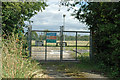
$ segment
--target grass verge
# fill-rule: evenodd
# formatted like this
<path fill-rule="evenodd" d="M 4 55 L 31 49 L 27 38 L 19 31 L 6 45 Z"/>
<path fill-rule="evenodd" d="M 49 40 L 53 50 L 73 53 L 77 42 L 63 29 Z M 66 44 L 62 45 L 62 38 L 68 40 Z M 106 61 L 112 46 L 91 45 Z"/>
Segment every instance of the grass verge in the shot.
<path fill-rule="evenodd" d="M 23 41 L 18 39 L 18 35 L 14 35 L 13 33 L 13 35 L 8 37 L 8 38 L 3 40 L 2 43 L 3 41 L 2 52 L 2 78 L 30 78 L 34 77 L 34 75 L 40 74 L 42 71 L 41 67 L 37 64 L 39 64 L 37 61 L 33 60 L 30 58 L 23 58 L 23 55 L 25 51 L 24 52 L 23 45 Z"/>

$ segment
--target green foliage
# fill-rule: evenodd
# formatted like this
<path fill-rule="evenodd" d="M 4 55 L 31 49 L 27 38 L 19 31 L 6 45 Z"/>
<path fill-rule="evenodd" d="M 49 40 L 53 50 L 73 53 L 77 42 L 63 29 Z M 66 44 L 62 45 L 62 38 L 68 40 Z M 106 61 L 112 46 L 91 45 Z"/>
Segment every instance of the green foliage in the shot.
<path fill-rule="evenodd" d="M 98 60 L 103 62 L 107 68 L 109 68 L 112 73 L 112 77 L 113 76 L 119 77 L 120 71 L 119 67 L 120 65 L 120 56 L 119 58 L 120 54 L 119 55 L 120 51 L 120 46 L 119 48 L 120 44 L 120 37 L 119 39 L 120 33 L 118 32 L 120 29 L 120 28 L 113 24 L 108 24 L 104 25 L 101 25 L 98 32 L 94 35 L 94 44 L 96 44 L 94 48 L 95 52 L 94 50 L 94 53 L 97 53 L 95 58 Z"/>
<path fill-rule="evenodd" d="M 91 30 L 93 31 L 93 40 L 94 54 L 96 54 L 96 55 L 95 59 L 99 62 L 102 62 L 106 68 L 107 69 L 109 69 L 111 71 L 112 77 L 119 77 L 120 73 L 120 68 L 119 70 L 120 62 L 120 56 L 119 58 L 120 54 L 119 55 L 120 51 L 120 37 L 119 39 L 120 33 L 119 34 L 120 28 L 120 21 L 119 23 L 120 16 L 117 15 L 120 15 L 120 9 L 119 11 L 120 5 L 119 3 L 89 3 L 88 7 L 86 9 L 85 7 L 84 13 L 82 18 L 84 19 L 84 22 L 90 26 L 91 26 Z M 86 11 L 90 10 L 89 11 L 89 12 Z"/>
<path fill-rule="evenodd" d="M 93 53 L 95 60 L 96 61 L 102 63 L 104 67 L 106 70 L 111 72 L 112 77 L 120 77 L 120 67 L 119 69 L 120 63 L 120 36 L 120 17 L 120 2 L 109 2 L 111 3 L 103 2 L 89 2 L 84 4 L 80 2 L 75 2 L 74 5 L 78 5 L 81 7 L 77 10 L 74 10 L 74 13 L 72 15 L 80 21 L 81 21 L 87 24 L 92 32 L 93 46 Z"/>
<path fill-rule="evenodd" d="M 13 31 L 15 28 L 15 32 L 13 33 L 23 32 L 23 27 L 26 27 L 24 21 L 28 21 L 31 22 L 30 19 L 33 15 L 35 15 L 38 11 L 42 11 L 47 6 L 45 2 L 39 1 L 41 2 L 23 2 L 25 3 L 21 2 L 2 2 L 2 28 L 5 34 L 8 33 L 14 32 Z"/>

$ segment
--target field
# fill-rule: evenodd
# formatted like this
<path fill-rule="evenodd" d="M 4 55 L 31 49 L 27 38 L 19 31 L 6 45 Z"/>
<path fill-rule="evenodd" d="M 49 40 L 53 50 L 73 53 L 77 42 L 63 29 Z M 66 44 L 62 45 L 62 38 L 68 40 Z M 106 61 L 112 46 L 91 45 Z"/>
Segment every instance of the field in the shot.
<path fill-rule="evenodd" d="M 89 46 L 89 41 L 77 41 L 77 46 Z M 67 46 L 76 46 L 76 41 L 65 41 L 67 44 Z M 47 43 L 48 46 L 56 46 L 56 43 Z M 32 41 L 32 45 L 35 45 L 35 41 L 33 39 Z M 45 45 L 45 41 L 43 41 L 44 43 Z M 59 42 L 61 41 L 56 41 Z"/>
<path fill-rule="evenodd" d="M 71 60 L 72 58 L 72 60 L 76 59 L 76 41 L 64 41 L 67 42 L 67 46 L 63 47 L 63 60 Z M 60 58 L 60 46 L 56 46 L 56 43 L 47 43 L 47 47 L 48 45 L 47 50 L 47 60 L 54 60 L 52 59 L 59 60 Z M 45 60 L 45 45 L 44 46 L 32 46 L 32 57 L 35 59 L 41 60 Z M 78 42 L 77 46 L 78 45 L 77 49 L 78 55 L 77 53 L 77 57 L 84 56 L 84 55 L 89 56 L 89 47 L 79 47 L 82 46 L 87 46 L 85 45 L 89 46 L 89 41 L 78 41 Z M 35 45 L 35 41 L 32 41 L 32 45 Z M 44 40 L 44 45 L 45 43 L 45 42 Z M 57 42 L 59 42 L 58 40 Z"/>

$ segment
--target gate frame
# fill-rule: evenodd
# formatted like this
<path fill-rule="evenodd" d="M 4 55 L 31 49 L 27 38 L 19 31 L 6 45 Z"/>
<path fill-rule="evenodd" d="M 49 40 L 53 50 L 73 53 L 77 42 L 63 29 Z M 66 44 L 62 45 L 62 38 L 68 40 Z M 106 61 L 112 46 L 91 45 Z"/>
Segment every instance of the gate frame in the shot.
<path fill-rule="evenodd" d="M 90 33 L 90 41 L 89 39 L 90 46 L 78 46 L 81 47 L 89 47 L 89 56 L 91 61 L 92 59 L 92 31 L 88 32 L 90 31 L 63 31 L 63 30 L 61 27 L 62 30 L 60 31 L 51 31 L 37 30 L 32 30 L 32 26 L 30 24 L 28 27 L 28 47 L 29 53 L 29 57 L 31 57 L 31 46 L 32 48 L 31 41 L 31 32 L 45 32 L 45 34 L 48 32 L 60 32 L 60 60 L 58 61 L 77 61 L 78 60 L 77 57 L 77 46 L 78 48 L 77 43 L 77 33 Z M 70 47 L 76 47 L 76 59 L 74 60 L 63 60 L 63 32 L 72 32 L 76 33 L 76 46 L 69 46 Z M 47 43 L 45 40 L 45 60 L 43 61 L 50 61 L 52 60 L 47 60 Z M 58 60 L 53 60 L 56 61 Z M 47 39 L 46 37 L 45 39 Z M 68 46 L 67 46 L 67 47 L 68 47 Z"/>

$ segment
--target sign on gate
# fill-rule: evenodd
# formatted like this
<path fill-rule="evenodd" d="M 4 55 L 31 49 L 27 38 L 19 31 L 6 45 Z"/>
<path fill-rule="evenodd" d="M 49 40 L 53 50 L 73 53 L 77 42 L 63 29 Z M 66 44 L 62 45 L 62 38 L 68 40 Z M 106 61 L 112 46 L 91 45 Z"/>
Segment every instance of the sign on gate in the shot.
<path fill-rule="evenodd" d="M 47 38 L 46 42 L 49 43 L 56 43 L 56 33 L 48 33 L 46 34 Z"/>

